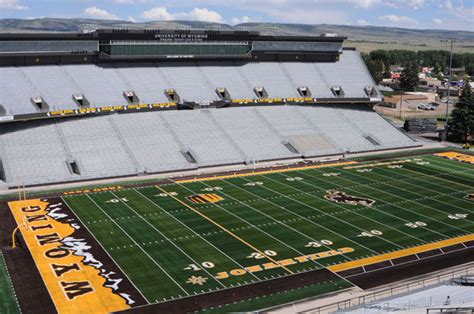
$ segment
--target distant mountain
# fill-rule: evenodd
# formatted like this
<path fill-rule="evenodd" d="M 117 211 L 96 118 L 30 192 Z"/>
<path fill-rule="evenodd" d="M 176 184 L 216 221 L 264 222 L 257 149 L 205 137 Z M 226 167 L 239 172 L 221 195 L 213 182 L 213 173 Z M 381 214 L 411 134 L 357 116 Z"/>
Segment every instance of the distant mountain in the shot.
<path fill-rule="evenodd" d="M 456 46 L 456 50 L 464 52 L 472 51 L 474 47 L 474 32 L 464 31 L 426 30 L 369 26 L 328 25 L 324 24 L 317 25 L 297 24 L 263 23 L 245 23 L 232 26 L 224 24 L 195 21 L 154 21 L 139 23 L 117 20 L 68 19 L 44 18 L 42 19 L 0 19 L 0 32 L 75 32 L 100 28 L 134 28 L 153 27 L 165 29 L 236 29 L 243 29 L 259 31 L 263 34 L 294 35 L 318 35 L 322 33 L 336 33 L 349 38 L 347 45 L 356 47 L 362 51 L 369 51 L 375 49 L 408 49 L 415 50 L 438 49 L 447 49 L 446 45 L 441 43 L 441 39 L 453 37 L 464 41 Z"/>

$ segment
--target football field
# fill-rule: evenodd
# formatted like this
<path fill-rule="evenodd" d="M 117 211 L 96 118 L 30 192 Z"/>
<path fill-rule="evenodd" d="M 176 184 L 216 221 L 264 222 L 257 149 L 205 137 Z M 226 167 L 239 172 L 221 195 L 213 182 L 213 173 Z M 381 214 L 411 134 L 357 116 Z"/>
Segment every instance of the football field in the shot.
<path fill-rule="evenodd" d="M 471 156 L 463 161 L 431 155 L 390 160 L 309 167 L 299 169 L 178 181 L 152 186 L 118 189 L 110 191 L 63 196 L 64 202 L 137 290 L 147 303 L 159 303 L 274 279 L 319 269 L 327 269 L 334 273 L 384 260 L 390 260 L 436 248 L 474 240 L 474 204 L 470 194 L 474 193 L 474 168 Z M 317 290 L 309 291 L 307 296 L 350 287 L 351 283 L 337 274 L 337 279 L 323 283 Z"/>
<path fill-rule="evenodd" d="M 65 201 L 83 223 L 117 262 L 149 302 L 160 302 L 185 296 L 217 290 L 315 269 L 468 234 L 474 234 L 474 205 L 465 196 L 474 191 L 474 166 L 435 157 L 423 157 L 404 162 L 378 166 L 369 164 L 335 167 L 175 184 L 66 197 Z M 337 191 L 366 200 L 372 204 L 353 204 L 331 200 L 329 191 Z M 339 248 L 352 248 L 351 252 L 312 260 L 295 258 Z M 275 261 L 290 260 L 286 266 L 274 267 Z"/>

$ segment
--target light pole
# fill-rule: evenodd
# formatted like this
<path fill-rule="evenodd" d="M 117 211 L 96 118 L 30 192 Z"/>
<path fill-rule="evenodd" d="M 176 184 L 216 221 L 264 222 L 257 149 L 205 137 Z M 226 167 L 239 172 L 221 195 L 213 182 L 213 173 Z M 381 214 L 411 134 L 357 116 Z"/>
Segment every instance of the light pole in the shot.
<path fill-rule="evenodd" d="M 448 114 L 450 101 L 451 97 L 450 92 L 450 87 L 452 76 L 452 67 L 453 47 L 454 43 L 459 42 L 457 39 L 453 38 L 447 38 L 443 40 L 440 42 L 449 43 L 450 43 L 450 51 L 449 70 L 449 74 L 447 92 L 447 98 L 445 115 L 444 130 L 442 136 L 442 140 L 444 143 L 447 139 L 447 134 Z"/>

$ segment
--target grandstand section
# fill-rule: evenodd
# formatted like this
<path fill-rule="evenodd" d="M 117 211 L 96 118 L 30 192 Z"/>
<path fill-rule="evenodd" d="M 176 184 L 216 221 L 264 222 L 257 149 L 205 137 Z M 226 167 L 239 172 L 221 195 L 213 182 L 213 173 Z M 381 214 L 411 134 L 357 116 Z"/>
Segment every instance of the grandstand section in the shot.
<path fill-rule="evenodd" d="M 342 102 L 348 100 L 370 102 L 371 96 L 366 94 L 365 86 L 375 86 L 357 52 L 346 50 L 341 55 L 340 61 L 335 63 L 260 62 L 243 63 L 237 62 L 189 62 L 157 64 L 149 63 L 132 64 L 60 65 L 44 65 L 20 67 L 0 67 L 0 83 L 3 87 L 0 96 L 0 103 L 5 107 L 7 115 L 29 114 L 42 111 L 31 102 L 31 97 L 41 97 L 49 107 L 49 111 L 82 108 L 73 99 L 73 94 L 82 94 L 92 107 L 119 106 L 130 105 L 129 100 L 122 95 L 126 91 L 134 91 L 140 104 L 164 103 L 168 101 L 164 93 L 165 89 L 174 89 L 180 97 L 183 103 L 212 103 L 222 100 L 216 92 L 216 88 L 226 88 L 229 94 L 228 102 L 242 100 L 249 101 L 259 99 L 254 90 L 257 87 L 263 87 L 267 94 L 266 98 L 281 102 L 286 98 L 290 104 L 292 99 L 302 98 L 297 88 L 305 85 L 311 92 L 310 102 L 327 101 Z M 331 90 L 332 86 L 340 86 L 344 92 L 343 98 L 333 94 Z M 375 98 L 381 98 L 377 91 Z"/>
<path fill-rule="evenodd" d="M 35 185 L 157 173 L 231 164 L 256 163 L 269 160 L 307 158 L 311 157 L 416 146 L 415 142 L 394 128 L 376 113 L 367 108 L 355 106 L 321 106 L 314 107 L 292 106 L 208 109 L 185 111 L 150 112 L 64 119 L 56 119 L 55 123 L 45 122 L 24 122 L 20 124 L 5 124 L 0 131 L 0 152 L 5 182 L 13 188 L 20 182 L 28 186 Z"/>
<path fill-rule="evenodd" d="M 308 103 L 357 103 L 372 104 L 381 100 L 381 96 L 360 57 L 356 51 L 342 48 L 344 37 L 323 36 L 303 37 L 265 36 L 252 32 L 203 31 L 115 30 L 98 30 L 88 34 L 0 34 L 0 43 L 4 46 L 0 51 L 0 122 L 18 120 L 88 114 L 108 113 L 112 111 L 125 111 L 193 108 L 201 106 L 212 106 L 216 107 L 263 103 L 281 104 Z"/>

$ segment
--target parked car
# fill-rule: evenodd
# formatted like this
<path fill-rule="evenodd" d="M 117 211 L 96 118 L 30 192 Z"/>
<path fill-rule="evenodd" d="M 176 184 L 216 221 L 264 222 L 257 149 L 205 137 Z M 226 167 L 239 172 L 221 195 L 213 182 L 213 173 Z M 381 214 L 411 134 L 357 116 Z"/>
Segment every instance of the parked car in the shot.
<path fill-rule="evenodd" d="M 436 107 L 430 104 L 421 104 L 416 108 L 424 110 L 435 110 L 436 108 Z"/>

